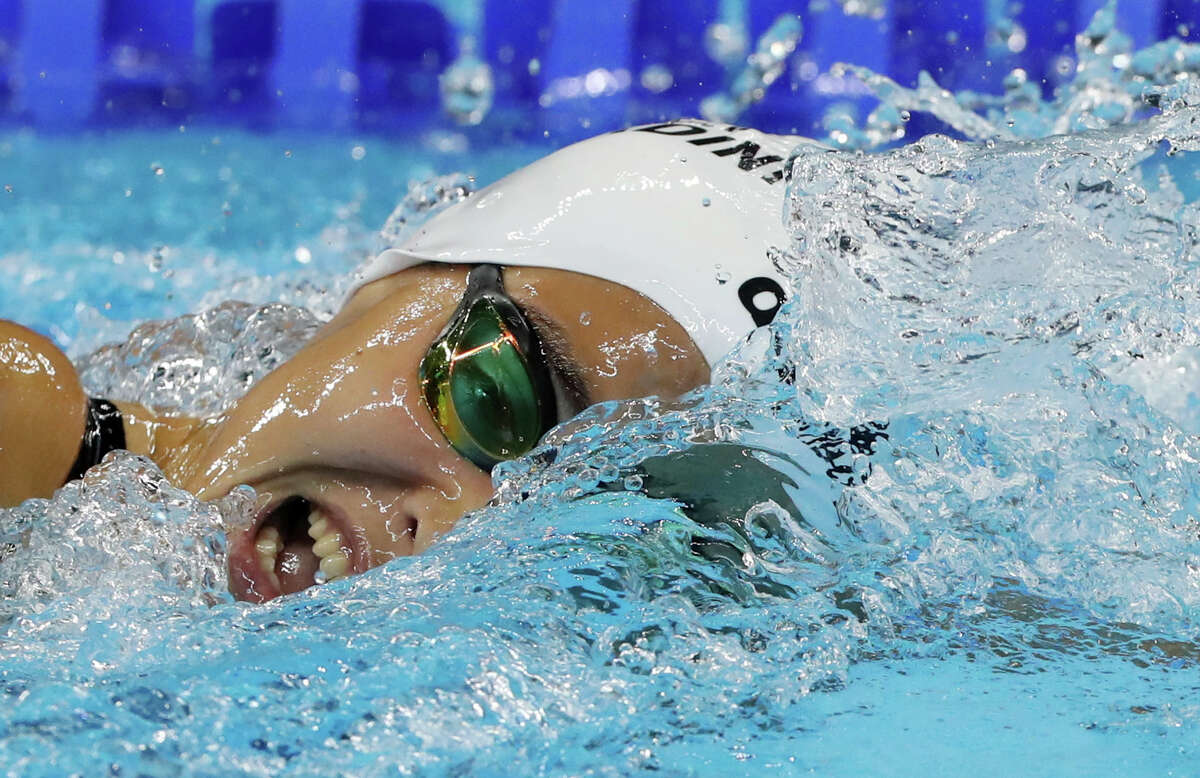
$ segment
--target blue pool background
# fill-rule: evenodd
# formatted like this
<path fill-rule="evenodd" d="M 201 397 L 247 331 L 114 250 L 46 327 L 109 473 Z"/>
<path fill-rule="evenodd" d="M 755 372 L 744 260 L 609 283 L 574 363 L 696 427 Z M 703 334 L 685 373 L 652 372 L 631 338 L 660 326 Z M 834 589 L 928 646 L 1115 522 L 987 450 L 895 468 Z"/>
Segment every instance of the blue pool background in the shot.
<path fill-rule="evenodd" d="M 230 297 L 262 304 L 279 297 L 328 313 L 317 292 L 371 251 L 375 232 L 412 181 L 461 169 L 485 183 L 567 141 L 641 120 L 690 114 L 732 74 L 704 53 L 702 30 L 716 18 L 745 20 L 751 41 L 785 11 L 797 11 L 807 24 L 798 56 L 740 123 L 822 136 L 827 108 L 847 99 L 865 113 L 873 103 L 851 80 L 816 78 L 838 59 L 865 65 L 909 85 L 926 68 L 947 88 L 997 92 L 1007 71 L 1022 66 L 1051 94 L 1075 38 L 1100 3 L 1028 3 L 1015 15 L 1028 37 L 1022 49 L 988 35 L 1007 8 L 980 2 L 892 2 L 879 20 L 787 2 L 595 2 L 463 3 L 237 2 L 212 4 L 0 0 L 1 79 L 0 196 L 0 315 L 34 324 L 79 356 L 126 333 L 137 321 L 192 313 Z M 548 619 L 533 585 L 578 584 L 568 573 L 608 559 L 569 536 L 605 535 L 618 509 L 601 501 L 554 522 L 535 506 L 495 514 L 527 529 L 507 544 L 476 523 L 441 551 L 340 588 L 257 609 L 148 590 L 132 615 L 87 600 L 120 591 L 126 579 L 110 569 L 84 587 L 67 582 L 25 623 L 7 613 L 0 670 L 10 703 L 1 720 L 6 770 L 14 774 L 332 774 L 591 773 L 895 775 L 1190 775 L 1199 773 L 1196 661 L 1122 648 L 1146 636 L 1109 635 L 1084 649 L 1055 653 L 1056 627 L 1091 623 L 1065 603 L 1046 603 L 1045 640 L 1008 630 L 1018 649 L 989 655 L 999 627 L 974 632 L 966 616 L 921 647 L 859 656 L 844 676 L 845 658 L 830 656 L 831 677 L 789 687 L 783 659 L 743 674 L 741 665 L 681 687 L 695 695 L 671 706 L 672 672 L 625 691 L 604 686 L 613 661 L 599 649 L 546 658 L 544 645 L 512 638 L 547 634 L 552 651 L 605 639 L 644 621 L 693 625 L 686 607 L 631 598 L 614 614 L 583 608 Z M 469 36 L 495 76 L 495 105 L 477 125 L 463 126 L 444 114 L 438 81 Z M 1122 2 L 1119 22 L 1139 46 L 1173 35 L 1196 41 L 1200 2 Z M 786 609 L 741 603 L 704 642 L 681 629 L 676 642 L 737 654 L 719 636 L 789 618 Z M 170 502 L 131 496 L 130 519 L 149 525 L 198 509 L 167 489 Z M 659 93 L 642 86 L 641 74 L 652 63 L 666 66 L 676 84 Z M 522 560 L 521 598 L 486 562 Z M 568 709 L 572 683 L 600 699 L 591 712 Z M 533 552 L 522 543 L 554 528 L 569 539 Z M 907 138 L 945 127 L 931 117 L 914 116 Z M 1165 635 L 1195 638 L 1191 621 L 1182 617 Z M 471 719 L 460 696 L 492 704 Z M 587 95 L 586 76 L 599 70 L 597 94 Z M 725 713 L 722 703 L 745 705 L 745 717 Z M 766 700 L 733 694 L 743 682 Z"/>
<path fill-rule="evenodd" d="M 463 53 L 463 43 L 493 70 L 496 108 L 487 123 L 491 132 L 516 130 L 530 137 L 550 129 L 559 143 L 641 120 L 698 114 L 699 101 L 729 76 L 704 48 L 705 29 L 716 21 L 741 26 L 752 44 L 783 12 L 798 14 L 806 27 L 797 57 L 741 122 L 767 130 L 818 134 L 822 112 L 832 101 L 862 96 L 854 84 L 820 76 L 836 61 L 849 61 L 911 84 L 924 69 L 945 88 L 996 91 L 1011 68 L 1023 67 L 1048 95 L 1070 72 L 1074 36 L 1104 4 L 1102 0 L 1055 0 L 1014 4 L 999 0 L 849 0 L 850 5 L 887 11 L 864 16 L 839 13 L 836 1 L 796 2 L 785 0 L 468 0 L 70 0 L 3 0 L 0 4 L 0 121 L 55 130 L 150 124 L 164 126 L 207 121 L 259 128 L 376 129 L 387 132 L 435 121 L 439 111 L 437 77 Z M 1200 40 L 1200 4 L 1195 0 L 1140 0 L 1119 4 L 1120 25 L 1138 48 L 1170 36 Z M 640 75 L 651 65 L 664 66 L 674 77 L 667 88 L 648 86 Z M 997 33 L 998 19 L 1012 19 L 1021 29 L 1019 42 Z M 601 72 L 590 89 L 571 88 L 570 80 Z"/>

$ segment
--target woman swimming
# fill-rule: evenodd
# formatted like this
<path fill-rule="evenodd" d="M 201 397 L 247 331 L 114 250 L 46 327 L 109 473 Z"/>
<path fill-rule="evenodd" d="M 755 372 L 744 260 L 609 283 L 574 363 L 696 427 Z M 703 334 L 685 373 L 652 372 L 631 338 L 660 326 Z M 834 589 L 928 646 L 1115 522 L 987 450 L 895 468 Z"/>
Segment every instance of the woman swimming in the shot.
<path fill-rule="evenodd" d="M 297 354 L 258 383 L 226 413 L 212 420 L 160 415 L 135 403 L 86 397 L 68 360 L 50 341 L 12 323 L 0 322 L 0 506 L 51 493 L 116 447 L 150 456 L 173 482 L 206 499 L 218 499 L 240 484 L 251 484 L 268 502 L 249 528 L 230 533 L 230 586 L 239 599 L 262 601 L 312 586 L 318 571 L 329 581 L 424 549 L 468 511 L 484 506 L 493 493 L 489 472 L 497 462 L 526 454 L 549 429 L 593 403 L 651 395 L 672 398 L 708 381 L 711 364 L 756 327 L 769 323 L 786 296 L 786 281 L 771 259 L 788 241 L 780 213 L 786 157 L 806 139 L 767 135 L 748 129 L 688 120 L 635 128 L 584 141 L 540 160 L 437 215 L 402 246 L 384 252 L 368 265 L 341 311 Z"/>

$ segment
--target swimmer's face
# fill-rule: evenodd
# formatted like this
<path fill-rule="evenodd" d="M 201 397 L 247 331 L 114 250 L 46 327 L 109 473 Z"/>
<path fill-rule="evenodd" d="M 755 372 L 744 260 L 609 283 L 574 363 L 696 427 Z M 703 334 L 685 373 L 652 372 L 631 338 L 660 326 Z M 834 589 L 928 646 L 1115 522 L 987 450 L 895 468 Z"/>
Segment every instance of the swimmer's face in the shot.
<path fill-rule="evenodd" d="M 240 484 L 249 484 L 270 499 L 249 528 L 230 530 L 230 587 L 240 599 L 260 601 L 310 586 L 315 576 L 340 577 L 425 549 L 468 511 L 482 507 L 492 495 L 491 476 L 452 445 L 431 412 L 420 379 L 422 363 L 463 300 L 470 266 L 424 265 L 370 283 L 293 358 L 261 381 L 229 412 L 206 431 L 201 445 L 182 455 L 172 469 L 178 481 L 208 500 L 221 496 Z M 508 268 L 503 271 L 504 290 L 528 318 L 559 373 L 565 373 L 579 407 L 597 402 L 653 395 L 674 397 L 707 381 L 709 367 L 685 331 L 653 302 L 624 287 L 576 273 L 536 268 Z"/>

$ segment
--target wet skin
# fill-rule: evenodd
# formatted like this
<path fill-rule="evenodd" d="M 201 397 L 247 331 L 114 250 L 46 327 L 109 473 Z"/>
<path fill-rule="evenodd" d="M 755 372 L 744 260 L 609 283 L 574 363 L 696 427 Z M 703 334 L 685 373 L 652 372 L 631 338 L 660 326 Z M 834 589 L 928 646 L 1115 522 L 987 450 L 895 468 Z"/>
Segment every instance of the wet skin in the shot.
<path fill-rule="evenodd" d="M 31 496 L 48 496 L 61 485 L 76 457 L 83 432 L 86 400 L 71 362 L 47 338 L 11 322 L 0 321 L 0 507 L 14 505 Z"/>
<path fill-rule="evenodd" d="M 129 448 L 151 455 L 172 481 L 206 499 L 219 498 L 240 484 L 250 484 L 266 501 L 250 527 L 230 528 L 230 587 L 238 598 L 261 601 L 311 585 L 317 561 L 302 539 L 282 551 L 275 580 L 260 570 L 253 548 L 261 527 L 301 497 L 339 531 L 353 573 L 427 548 L 465 513 L 483 506 L 492 496 L 491 476 L 457 453 L 446 440 L 421 397 L 418 364 L 451 317 L 465 290 L 468 266 L 425 266 L 410 269 L 367 285 L 297 355 L 259 382 L 224 416 L 210 420 L 159 419 L 136 406 L 124 404 Z M 507 293 L 531 317 L 548 347 L 572 365 L 582 407 L 595 402 L 651 395 L 674 397 L 707 381 L 709 367 L 684 330 L 654 303 L 627 288 L 582 274 L 537 268 L 507 268 L 503 274 Z"/>

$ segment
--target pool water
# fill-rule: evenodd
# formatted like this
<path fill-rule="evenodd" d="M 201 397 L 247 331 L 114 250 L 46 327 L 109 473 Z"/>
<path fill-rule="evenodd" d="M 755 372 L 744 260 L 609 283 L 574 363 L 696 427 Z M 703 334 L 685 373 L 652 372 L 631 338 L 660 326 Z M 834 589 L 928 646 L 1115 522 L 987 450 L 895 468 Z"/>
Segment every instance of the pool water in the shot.
<path fill-rule="evenodd" d="M 211 506 L 170 485 L 149 461 L 118 454 L 51 499 L 0 513 L 0 754 L 11 775 L 460 775 L 464 774 L 677 775 L 1192 775 L 1200 761 L 1200 303 L 1200 96 L 1186 77 L 1191 47 L 1129 57 L 1102 14 L 1089 52 L 1074 89 L 1058 103 L 1012 88 L 994 101 L 873 82 L 887 99 L 873 119 L 842 126 L 844 146 L 876 146 L 905 115 L 925 111 L 972 141 L 933 137 L 888 151 L 797 156 L 782 207 L 795 242 L 779 254 L 796 293 L 779 318 L 720 364 L 713 384 L 670 406 L 651 399 L 595 407 L 554 432 L 532 455 L 496 469 L 497 498 L 427 553 L 255 607 L 231 601 L 225 587 L 223 523 L 243 520 L 255 497 L 244 491 Z M 546 145 L 478 148 L 459 139 L 260 135 L 189 127 L 182 131 L 55 137 L 16 132 L 1 137 L 3 228 L 0 239 L 0 313 L 52 333 L 78 361 L 91 388 L 191 410 L 215 411 L 294 349 L 334 310 L 348 272 L 378 247 L 388 214 L 416 223 L 458 186 L 478 187 L 546 152 Z"/>

